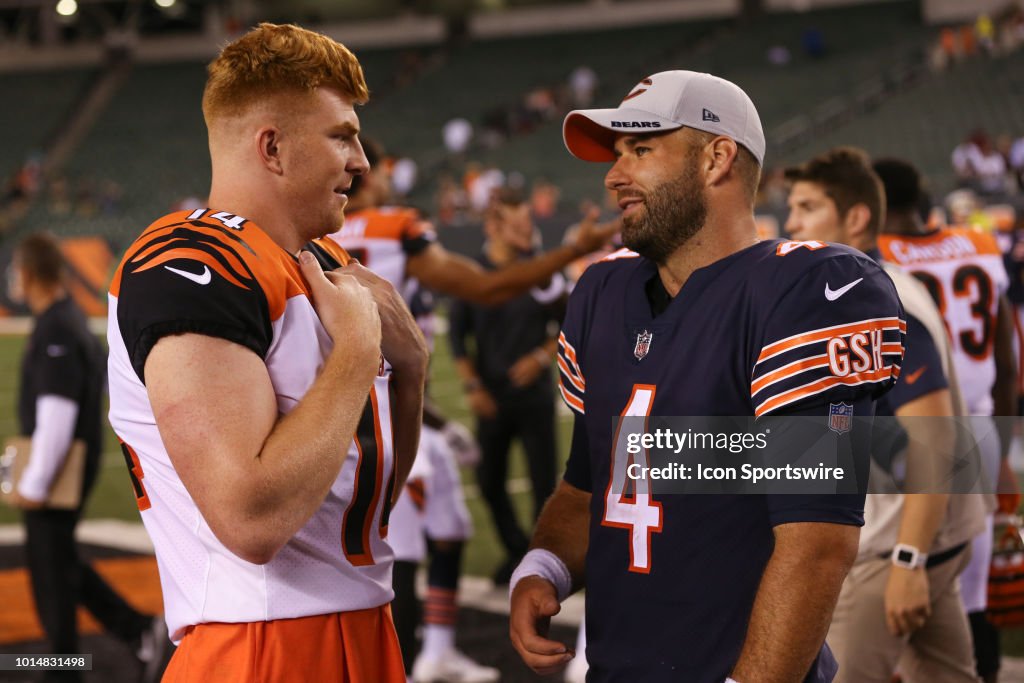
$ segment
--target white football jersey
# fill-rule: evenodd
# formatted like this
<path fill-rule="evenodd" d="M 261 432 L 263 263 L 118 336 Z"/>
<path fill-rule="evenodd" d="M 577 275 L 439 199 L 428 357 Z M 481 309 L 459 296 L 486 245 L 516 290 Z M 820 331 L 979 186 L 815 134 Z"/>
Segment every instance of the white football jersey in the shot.
<path fill-rule="evenodd" d="M 419 253 L 435 241 L 436 237 L 429 223 L 420 219 L 416 210 L 399 207 L 366 208 L 346 215 L 344 225 L 340 231 L 329 236 L 351 255 L 376 274 L 388 280 L 409 304 L 418 285 L 415 279 L 407 278 L 406 267 L 408 257 Z"/>
<path fill-rule="evenodd" d="M 1008 289 L 1008 278 L 1000 249 L 991 234 L 968 228 L 944 228 L 925 235 L 880 235 L 878 244 L 884 259 L 900 265 L 923 283 L 937 304 L 948 329 L 957 374 L 968 412 L 972 415 L 991 415 L 994 408 L 991 392 L 996 376 L 994 345 L 999 299 Z"/>
<path fill-rule="evenodd" d="M 273 242 L 257 225 L 231 214 L 203 209 L 171 214 L 153 223 L 127 251 L 110 288 L 108 318 L 110 419 L 128 461 L 142 519 L 154 543 L 171 637 L 178 642 L 190 625 L 208 622 L 251 622 L 300 617 L 377 607 L 392 600 L 391 578 L 392 552 L 385 539 L 394 474 L 388 372 L 376 378 L 354 440 L 337 446 L 348 451 L 344 464 L 321 507 L 268 564 L 256 565 L 237 557 L 216 538 L 174 469 L 161 440 L 144 383 L 144 365 L 149 352 L 161 336 L 190 332 L 225 338 L 254 350 L 265 362 L 282 416 L 292 410 L 312 385 L 333 343 L 315 313 L 296 259 Z M 318 240 L 307 246 L 324 268 L 333 268 L 348 262 L 346 252 L 328 240 Z"/>

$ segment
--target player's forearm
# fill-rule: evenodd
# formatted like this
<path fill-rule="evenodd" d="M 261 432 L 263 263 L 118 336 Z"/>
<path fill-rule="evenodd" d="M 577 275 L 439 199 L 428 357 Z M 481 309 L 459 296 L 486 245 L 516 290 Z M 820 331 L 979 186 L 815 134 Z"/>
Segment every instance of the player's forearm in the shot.
<path fill-rule="evenodd" d="M 949 494 L 943 493 L 922 494 L 907 494 L 904 498 L 904 505 L 901 518 L 897 542 L 914 546 L 927 554 L 932 545 L 945 517 L 949 500 Z"/>
<path fill-rule="evenodd" d="M 406 371 L 392 375 L 395 397 L 393 420 L 394 426 L 394 442 L 396 477 L 394 491 L 394 502 L 401 493 L 417 453 L 424 411 L 424 396 L 425 372 Z"/>
<path fill-rule="evenodd" d="M 941 489 L 953 467 L 955 431 L 951 429 L 952 424 L 949 418 L 918 418 L 901 421 L 908 433 L 907 466 L 907 495 L 905 495 L 897 542 L 911 545 L 927 553 L 931 547 L 945 517 L 950 495 Z"/>
<path fill-rule="evenodd" d="M 955 471 L 957 431 L 951 417 L 954 411 L 951 393 L 946 389 L 939 389 L 907 402 L 895 410 L 897 419 L 907 435 L 905 491 L 906 493 L 897 542 L 911 545 L 928 553 L 945 517 L 949 499 L 947 488 L 950 474 Z"/>
<path fill-rule="evenodd" d="M 249 531 L 247 545 L 254 556 L 267 562 L 303 526 L 321 505 L 339 473 L 364 410 L 378 365 L 366 363 L 365 357 L 336 349 L 329 356 L 317 379 L 296 407 L 276 423 L 246 476 L 239 483 L 236 498 L 240 520 Z"/>
<path fill-rule="evenodd" d="M 519 261 L 497 270 L 485 272 L 474 287 L 469 288 L 459 297 L 472 302 L 487 306 L 498 305 L 524 293 L 533 287 L 540 286 L 546 282 L 556 273 L 584 254 L 573 246 L 563 245 L 548 251 L 528 260 Z"/>
<path fill-rule="evenodd" d="M 568 569 L 572 578 L 572 591 L 581 588 L 584 582 L 585 560 L 589 539 L 590 507 L 591 494 L 576 488 L 562 481 L 544 506 L 534 532 L 530 547 L 546 550 L 558 556 Z"/>
<path fill-rule="evenodd" d="M 744 644 L 732 676 L 739 683 L 798 683 L 803 680 L 824 640 L 842 583 L 856 556 L 859 528 L 834 524 L 802 523 L 776 527 L 776 546 L 764 572 L 755 600 Z"/>

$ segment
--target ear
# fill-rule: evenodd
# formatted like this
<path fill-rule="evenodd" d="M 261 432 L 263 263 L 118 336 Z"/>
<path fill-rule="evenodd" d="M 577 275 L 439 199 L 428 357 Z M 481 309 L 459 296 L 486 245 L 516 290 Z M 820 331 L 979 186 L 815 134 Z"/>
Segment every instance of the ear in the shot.
<path fill-rule="evenodd" d="M 843 220 L 843 226 L 847 236 L 852 238 L 861 236 L 865 234 L 871 219 L 871 210 L 863 203 L 858 203 L 851 207 L 847 212 Z"/>
<path fill-rule="evenodd" d="M 281 130 L 274 126 L 265 126 L 256 131 L 256 138 L 257 152 L 261 162 L 270 172 L 279 175 L 283 175 L 283 165 L 281 157 Z"/>
<path fill-rule="evenodd" d="M 719 136 L 712 140 L 705 149 L 706 170 L 706 184 L 710 186 L 718 184 L 727 178 L 737 159 L 739 149 L 737 143 L 729 137 Z"/>

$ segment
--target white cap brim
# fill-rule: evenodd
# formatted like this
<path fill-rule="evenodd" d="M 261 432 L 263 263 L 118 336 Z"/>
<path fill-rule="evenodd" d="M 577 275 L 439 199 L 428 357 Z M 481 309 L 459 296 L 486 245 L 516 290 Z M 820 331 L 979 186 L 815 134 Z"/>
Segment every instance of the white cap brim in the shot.
<path fill-rule="evenodd" d="M 639 135 L 666 132 L 680 128 L 684 125 L 642 110 L 625 108 L 605 109 L 574 110 L 567 115 L 563 123 L 563 140 L 569 152 L 581 160 L 595 162 L 608 162 L 615 161 L 614 144 L 617 134 L 630 134 Z"/>

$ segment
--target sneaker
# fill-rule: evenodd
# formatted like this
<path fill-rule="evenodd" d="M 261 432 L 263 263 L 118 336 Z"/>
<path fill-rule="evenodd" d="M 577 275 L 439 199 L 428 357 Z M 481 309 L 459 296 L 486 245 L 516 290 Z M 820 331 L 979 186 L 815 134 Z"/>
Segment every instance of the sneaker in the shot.
<path fill-rule="evenodd" d="M 143 663 L 143 669 L 140 678 L 141 683 L 156 683 L 160 681 L 167 666 L 176 648 L 171 641 L 163 615 L 157 615 L 152 618 L 149 626 L 142 633 L 136 653 L 137 658 Z"/>
<path fill-rule="evenodd" d="M 439 657 L 433 658 L 428 658 L 422 653 L 418 655 L 413 666 L 412 679 L 414 683 L 492 683 L 498 681 L 500 676 L 498 669 L 478 664 L 463 653 L 453 648 Z"/>

